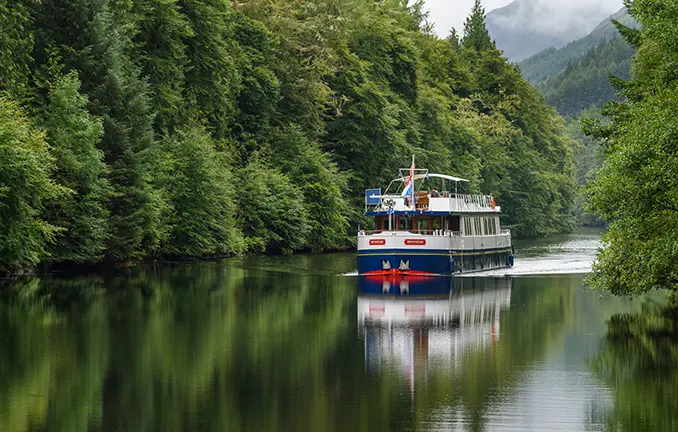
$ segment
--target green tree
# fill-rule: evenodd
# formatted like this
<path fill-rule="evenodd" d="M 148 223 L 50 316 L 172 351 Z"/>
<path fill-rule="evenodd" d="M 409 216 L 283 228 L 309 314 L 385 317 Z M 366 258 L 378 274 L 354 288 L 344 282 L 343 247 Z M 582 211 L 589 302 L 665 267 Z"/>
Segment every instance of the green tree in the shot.
<path fill-rule="evenodd" d="M 678 79 L 674 66 L 678 59 L 678 44 L 670 31 L 678 11 L 678 5 L 668 0 L 652 1 L 639 0 L 627 4 L 633 17 L 641 24 L 641 29 L 624 31 L 624 35 L 633 34 L 628 43 L 639 44 L 637 54 L 633 57 L 632 78 L 626 82 L 615 80 L 627 100 L 608 104 L 602 112 L 610 118 L 609 126 L 590 120 L 586 125 L 586 131 L 603 141 L 605 161 L 596 178 L 587 188 L 590 210 L 603 216 L 609 224 L 609 230 L 604 237 L 605 246 L 594 265 L 594 273 L 588 282 L 594 287 L 608 290 L 621 295 L 634 295 L 656 288 L 678 289 L 678 270 L 675 265 L 678 255 L 676 244 L 678 229 L 678 153 L 675 143 L 678 138 Z"/>
<path fill-rule="evenodd" d="M 14 99 L 23 100 L 28 96 L 29 86 L 28 88 L 31 60 L 31 53 L 33 45 L 33 35 L 29 27 L 30 14 L 23 1 L 14 0 L 0 2 L 0 90 L 4 90 Z"/>
<path fill-rule="evenodd" d="M 71 190 L 72 194 L 53 203 L 47 211 L 47 220 L 53 225 L 63 228 L 56 242 L 50 250 L 50 261 L 55 262 L 69 261 L 80 263 L 98 262 L 102 257 L 105 250 L 108 230 L 106 205 L 110 191 L 106 177 L 107 169 L 103 160 L 103 152 L 97 149 L 103 135 L 103 128 L 101 120 L 89 114 L 86 109 L 87 97 L 80 94 L 80 82 L 76 73 L 73 72 L 57 79 L 50 94 L 49 103 L 42 122 L 55 162 L 52 178 L 56 183 Z"/>
<path fill-rule="evenodd" d="M 133 20 L 131 11 L 124 4 L 105 1 L 95 2 L 80 0 L 57 1 L 47 0 L 35 6 L 36 45 L 35 56 L 39 68 L 43 70 L 55 55 L 64 65 L 66 71 L 75 70 L 79 72 L 83 90 L 89 97 L 89 111 L 103 120 L 104 132 L 100 147 L 104 151 L 112 193 L 108 202 L 110 235 L 107 242 L 106 259 L 113 261 L 128 261 L 140 258 L 157 242 L 158 232 L 155 197 L 149 181 L 151 162 L 145 156 L 154 143 L 152 124 L 153 113 L 146 83 L 141 79 L 138 68 L 131 60 L 129 54 L 133 46 L 131 38 Z"/>
<path fill-rule="evenodd" d="M 61 189 L 49 178 L 53 165 L 53 159 L 50 155 L 44 135 L 31 124 L 17 104 L 0 95 L 0 272 L 5 273 L 36 265 L 45 257 L 49 244 L 54 242 L 57 228 L 44 220 L 43 213 L 46 204 L 60 196 Z"/>
<path fill-rule="evenodd" d="M 276 41 L 273 36 L 263 23 L 253 20 L 241 13 L 232 13 L 232 19 L 234 36 L 242 53 L 239 58 L 238 70 L 242 77 L 241 85 L 238 89 L 236 97 L 236 104 L 237 114 L 234 120 L 232 136 L 236 143 L 240 159 L 238 163 L 244 165 L 248 163 L 249 155 L 259 150 L 264 142 L 270 137 L 277 110 L 280 97 L 279 88 L 279 82 L 273 70 L 272 64 L 275 58 L 273 53 L 276 47 Z"/>
<path fill-rule="evenodd" d="M 159 246 L 159 253 L 169 256 L 190 256 L 197 257 L 241 253 L 245 249 L 241 233 L 235 228 L 234 211 L 234 194 L 233 177 L 226 168 L 225 154 L 216 151 L 214 144 L 208 133 L 201 128 L 194 128 L 184 131 L 180 130 L 171 136 L 167 136 L 160 144 L 162 155 L 162 172 L 156 179 L 157 186 L 166 192 L 171 206 L 170 215 L 166 221 L 168 234 Z"/>
<path fill-rule="evenodd" d="M 187 112 L 187 102 L 185 97 L 186 75 L 188 68 L 187 42 L 196 35 L 187 17 L 183 12 L 178 0 L 141 0 L 133 3 L 136 30 L 133 38 L 136 48 L 131 53 L 134 59 L 141 67 L 141 73 L 146 79 L 149 85 L 149 96 L 156 113 L 154 122 L 156 132 L 167 130 L 171 132 L 176 128 L 181 126 L 183 122 L 191 113 Z"/>
<path fill-rule="evenodd" d="M 214 139 L 221 143 L 229 138 L 231 126 L 235 113 L 235 96 L 241 80 L 236 64 L 239 53 L 234 43 L 229 3 L 223 0 L 179 0 L 177 4 L 189 23 L 194 35 L 186 40 L 187 67 L 184 74 L 186 81 L 185 99 L 193 115 L 206 123 Z"/>
<path fill-rule="evenodd" d="M 464 24 L 464 35 L 461 42 L 464 47 L 472 49 L 479 52 L 496 49 L 496 44 L 491 38 L 487 30 L 486 25 L 485 9 L 482 6 L 481 0 L 475 0 L 475 2 L 470 15 L 466 20 Z"/>
<path fill-rule="evenodd" d="M 291 126 L 281 131 L 276 131 L 270 141 L 270 159 L 289 177 L 293 184 L 297 185 L 303 192 L 304 200 L 308 213 L 308 222 L 309 228 L 305 246 L 315 251 L 319 251 L 340 246 L 346 244 L 346 236 L 348 225 L 348 217 L 354 215 L 344 197 L 346 180 L 326 153 L 322 152 L 317 143 L 309 140 L 297 126 Z"/>
<path fill-rule="evenodd" d="M 236 198 L 237 219 L 242 230 L 246 237 L 248 250 L 254 252 L 292 253 L 305 247 L 309 230 L 308 219 L 308 210 L 304 204 L 303 193 L 287 176 L 255 159 L 246 167 L 240 170 L 237 180 L 240 186 L 240 192 Z"/>

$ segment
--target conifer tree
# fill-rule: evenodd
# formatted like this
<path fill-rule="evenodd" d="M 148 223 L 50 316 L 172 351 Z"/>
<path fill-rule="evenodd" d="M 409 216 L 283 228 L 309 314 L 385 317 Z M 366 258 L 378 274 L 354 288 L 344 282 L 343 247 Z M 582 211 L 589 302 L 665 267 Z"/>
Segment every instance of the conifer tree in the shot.
<path fill-rule="evenodd" d="M 146 79 L 149 85 L 149 93 L 152 105 L 156 111 L 154 122 L 156 132 L 169 131 L 181 126 L 191 113 L 187 112 L 187 105 L 185 97 L 186 78 L 185 74 L 188 67 L 187 41 L 196 36 L 186 15 L 182 13 L 178 0 L 138 0 L 133 3 L 133 8 L 137 30 L 134 35 L 135 48 L 131 53 L 134 61 L 141 66 L 141 73 Z"/>
<path fill-rule="evenodd" d="M 17 101 L 26 98 L 29 90 L 28 85 L 31 60 L 31 53 L 33 45 L 33 35 L 29 27 L 30 15 L 22 1 L 0 1 L 0 91 L 4 91 Z"/>
<path fill-rule="evenodd" d="M 153 116 L 147 85 L 140 77 L 138 67 L 130 60 L 132 16 L 125 4 L 106 1 L 91 2 L 84 0 L 45 0 L 37 5 L 35 14 L 36 38 L 35 58 L 43 68 L 55 54 L 64 65 L 66 71 L 75 70 L 79 72 L 83 90 L 90 98 L 89 111 L 103 120 L 104 133 L 100 146 L 108 166 L 112 194 L 108 204 L 110 234 L 105 258 L 114 261 L 124 261 L 136 259 L 144 255 L 157 241 L 154 195 L 149 182 L 149 160 L 143 157 L 154 141 L 152 126 Z"/>
<path fill-rule="evenodd" d="M 446 38 L 447 41 L 452 45 L 453 49 L 457 50 L 460 48 L 461 44 L 460 38 L 456 29 L 452 28 L 450 32 Z"/>
<path fill-rule="evenodd" d="M 206 122 L 213 137 L 218 143 L 228 139 L 235 111 L 235 95 L 240 84 L 241 77 L 236 67 L 236 59 L 239 53 L 233 41 L 233 34 L 230 20 L 232 12 L 227 1 L 221 0 L 181 0 L 177 3 L 190 25 L 194 35 L 186 40 L 187 69 L 185 73 L 186 81 L 185 98 L 193 116 Z"/>
<path fill-rule="evenodd" d="M 481 0 L 475 0 L 475 2 L 470 15 L 466 20 L 464 26 L 464 35 L 462 39 L 462 44 L 463 46 L 479 52 L 496 49 L 495 43 L 491 38 L 487 30 L 486 25 L 485 11 L 481 4 Z"/>
<path fill-rule="evenodd" d="M 107 170 L 103 160 L 103 152 L 97 149 L 103 135 L 103 126 L 101 120 L 89 114 L 86 109 L 87 98 L 79 92 L 80 82 L 75 71 L 57 79 L 50 94 L 50 100 L 42 124 L 46 131 L 51 152 L 55 161 L 55 168 L 51 178 L 58 184 L 71 190 L 71 194 L 55 202 L 48 208 L 47 217 L 50 223 L 63 229 L 60 233 L 55 244 L 50 250 L 50 261 L 56 262 L 70 261 L 80 263 L 91 263 L 101 259 L 106 248 L 108 212 L 106 206 L 110 191 L 108 182 L 106 178 Z"/>

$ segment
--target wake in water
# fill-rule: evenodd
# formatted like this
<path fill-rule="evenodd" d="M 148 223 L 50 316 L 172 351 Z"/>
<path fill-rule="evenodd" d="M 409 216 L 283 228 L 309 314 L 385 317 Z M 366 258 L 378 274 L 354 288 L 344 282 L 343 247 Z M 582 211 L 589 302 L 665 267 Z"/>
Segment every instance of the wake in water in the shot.
<path fill-rule="evenodd" d="M 582 274 L 590 272 L 598 252 L 602 245 L 599 235 L 581 235 L 574 234 L 566 236 L 560 236 L 533 243 L 527 243 L 522 246 L 518 245 L 514 268 L 509 268 L 471 274 L 467 276 L 511 276 L 557 274 Z"/>

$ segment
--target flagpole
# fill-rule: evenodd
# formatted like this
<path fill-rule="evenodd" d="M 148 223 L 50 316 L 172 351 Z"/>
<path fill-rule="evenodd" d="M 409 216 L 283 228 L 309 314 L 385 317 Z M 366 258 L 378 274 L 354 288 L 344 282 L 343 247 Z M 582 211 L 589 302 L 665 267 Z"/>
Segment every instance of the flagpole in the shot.
<path fill-rule="evenodd" d="M 415 157 L 413 153 L 412 158 L 412 163 L 410 171 L 410 173 L 412 177 L 412 189 L 411 196 L 412 194 L 411 201 L 415 211 L 416 210 L 415 193 L 415 187 L 414 172 L 416 167 L 415 164 Z"/>

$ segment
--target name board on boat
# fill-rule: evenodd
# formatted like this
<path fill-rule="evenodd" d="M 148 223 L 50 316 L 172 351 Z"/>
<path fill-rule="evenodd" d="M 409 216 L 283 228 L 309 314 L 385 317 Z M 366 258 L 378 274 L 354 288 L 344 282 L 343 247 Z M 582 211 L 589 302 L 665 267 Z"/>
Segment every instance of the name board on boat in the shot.
<path fill-rule="evenodd" d="M 407 239 L 404 241 L 405 245 L 414 246 L 421 246 L 426 245 L 426 239 Z"/>
<path fill-rule="evenodd" d="M 386 240 L 384 239 L 370 239 L 369 241 L 369 245 L 371 246 L 384 245 L 386 244 Z"/>

